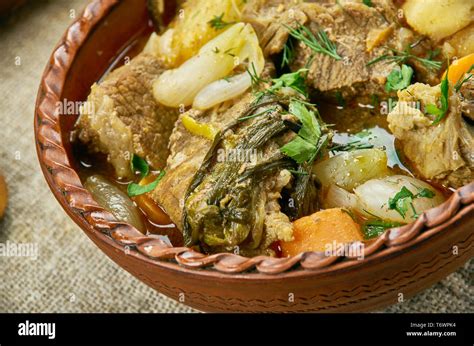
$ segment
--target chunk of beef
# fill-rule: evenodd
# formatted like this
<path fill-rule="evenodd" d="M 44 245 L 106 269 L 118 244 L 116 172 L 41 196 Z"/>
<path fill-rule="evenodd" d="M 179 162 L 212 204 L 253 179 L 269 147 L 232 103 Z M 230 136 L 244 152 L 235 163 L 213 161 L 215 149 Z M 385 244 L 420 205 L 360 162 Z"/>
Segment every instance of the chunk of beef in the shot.
<path fill-rule="evenodd" d="M 474 120 L 474 79 L 470 78 L 467 82 L 465 82 L 460 89 L 461 107 L 462 115 L 471 120 Z"/>
<path fill-rule="evenodd" d="M 342 5 L 337 5 L 327 8 L 323 8 L 315 4 L 306 4 L 302 7 L 308 18 L 308 25 L 311 31 L 316 34 L 320 29 L 324 29 L 331 41 L 335 42 L 338 54 L 343 58 L 339 61 L 325 54 L 315 54 L 314 59 L 309 67 L 308 82 L 317 90 L 329 94 L 339 92 L 345 97 L 351 97 L 357 95 L 383 94 L 386 78 L 393 68 L 395 64 L 382 61 L 369 66 L 368 63 L 381 55 L 390 54 L 383 45 L 393 34 L 395 24 L 388 22 L 376 8 L 369 7 L 363 4 L 349 2 Z M 303 43 L 299 41 L 295 53 L 296 57 L 291 68 L 295 70 L 305 67 L 314 52 Z"/>
<path fill-rule="evenodd" d="M 308 84 L 325 97 L 334 98 L 336 93 L 348 98 L 357 97 L 362 102 L 373 94 L 386 94 L 384 87 L 387 77 L 395 66 L 393 62 L 383 60 L 369 64 L 375 59 L 384 55 L 390 56 L 394 54 L 389 48 L 402 52 L 410 46 L 412 54 L 426 57 L 426 52 L 437 48 L 429 39 L 421 37 L 409 29 L 400 25 L 396 5 L 390 0 L 372 0 L 372 7 L 355 0 L 326 0 L 309 2 L 286 0 L 249 0 L 243 12 L 243 20 L 252 24 L 256 31 L 266 56 L 274 55 L 282 52 L 290 36 L 288 27 L 295 29 L 303 24 L 317 37 L 319 30 L 324 30 L 328 37 L 336 45 L 337 53 L 343 59 L 337 60 L 330 56 L 315 52 L 304 43 L 293 39 L 293 58 L 290 68 L 295 71 L 301 68 L 309 67 Z M 428 68 L 416 59 L 409 59 L 405 62 L 414 67 L 418 81 L 431 84 L 440 83 L 437 71 Z"/>
<path fill-rule="evenodd" d="M 108 159 L 114 167 L 118 177 L 127 177 L 131 175 L 130 162 L 130 154 L 136 154 L 144 158 L 155 168 L 160 168 L 164 166 L 169 153 L 168 148 L 168 140 L 178 115 L 178 110 L 169 108 L 157 103 L 152 94 L 152 83 L 163 71 L 162 62 L 153 56 L 143 53 L 133 59 L 127 64 L 113 71 L 98 84 L 93 85 L 86 105 L 82 110 L 75 129 L 75 137 L 87 145 L 92 152 L 99 152 L 107 154 Z"/>
<path fill-rule="evenodd" d="M 298 23 L 305 24 L 308 19 L 306 15 L 300 8 L 301 0 L 249 0 L 244 8 L 242 15 L 243 21 L 251 24 L 255 30 L 259 39 L 259 43 L 263 50 L 265 56 L 270 56 L 281 52 L 289 36 L 289 32 L 285 25 L 292 27 L 296 27 Z"/>
<path fill-rule="evenodd" d="M 457 188 L 474 181 L 474 128 L 466 122 L 462 115 L 461 96 L 450 89 L 449 108 L 444 119 L 438 125 L 433 125 L 434 116 L 421 112 L 429 104 L 438 104 L 441 95 L 440 86 L 432 86 L 417 83 L 398 93 L 399 101 L 397 105 L 388 116 L 389 127 L 397 139 L 401 141 L 405 155 L 411 162 L 420 175 L 427 179 L 437 180 L 447 186 Z"/>
<path fill-rule="evenodd" d="M 326 95 L 334 95 L 337 91 L 346 97 L 384 93 L 384 84 L 388 75 L 395 65 L 384 61 L 367 66 L 370 61 L 384 54 L 392 54 L 385 46 L 394 44 L 389 42 L 397 40 L 397 34 L 396 9 L 390 1 L 373 1 L 377 6 L 371 7 L 359 2 L 345 1 L 329 1 L 305 3 L 299 2 L 295 5 L 292 1 L 261 0 L 249 3 L 244 13 L 244 20 L 250 22 L 255 28 L 266 55 L 272 55 L 282 51 L 289 35 L 287 26 L 294 27 L 305 24 L 316 37 L 319 30 L 324 30 L 331 41 L 335 43 L 338 53 L 343 59 L 337 60 L 330 56 L 315 52 L 305 44 L 299 41 L 295 43 L 294 58 L 290 68 L 294 71 L 309 66 L 308 82 L 312 87 Z"/>

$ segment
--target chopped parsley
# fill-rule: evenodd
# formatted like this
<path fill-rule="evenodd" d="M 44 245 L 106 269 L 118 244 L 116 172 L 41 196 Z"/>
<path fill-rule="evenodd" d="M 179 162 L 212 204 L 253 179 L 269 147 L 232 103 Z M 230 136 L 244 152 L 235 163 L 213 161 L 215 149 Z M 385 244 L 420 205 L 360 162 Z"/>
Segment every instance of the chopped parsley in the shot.
<path fill-rule="evenodd" d="M 398 227 L 402 225 L 401 223 L 395 222 L 384 221 L 379 219 L 375 219 L 377 220 L 372 220 L 365 222 L 362 228 L 362 229 L 365 239 L 371 239 L 377 237 L 382 234 L 388 229 L 395 227 Z"/>
<path fill-rule="evenodd" d="M 448 70 L 440 85 L 441 91 L 441 97 L 440 101 L 441 103 L 441 108 L 433 104 L 426 105 L 425 109 L 427 113 L 436 116 L 431 125 L 437 125 L 446 115 L 449 108 L 449 79 L 448 81 L 449 67 Z"/>
<path fill-rule="evenodd" d="M 165 171 L 163 170 L 152 183 L 146 185 L 142 185 L 134 183 L 129 183 L 127 187 L 127 192 L 130 197 L 134 197 L 146 193 L 153 191 L 156 187 L 165 174 Z M 130 164 L 131 164 L 131 169 L 133 173 L 139 172 L 141 180 L 149 175 L 150 169 L 148 163 L 142 158 L 137 155 L 133 154 Z"/>
<path fill-rule="evenodd" d="M 320 29 L 316 34 L 316 35 L 312 33 L 310 29 L 303 25 L 300 25 L 295 29 L 285 25 L 289 32 L 292 37 L 300 41 L 316 53 L 319 53 L 327 55 L 337 60 L 341 60 L 342 58 L 337 52 L 337 48 L 334 42 L 331 41 L 324 30 Z"/>
<path fill-rule="evenodd" d="M 413 71 L 412 67 L 408 66 L 409 65 L 402 64 L 401 68 L 397 66 L 390 73 L 387 78 L 386 84 L 385 85 L 385 89 L 387 92 L 401 90 L 407 88 L 411 83 L 414 71 Z"/>
<path fill-rule="evenodd" d="M 142 178 L 146 177 L 149 173 L 149 167 L 148 163 L 144 159 L 137 155 L 133 154 L 132 153 L 132 158 L 130 162 L 131 166 L 131 169 L 134 174 L 138 172 L 140 173 L 140 177 Z"/>
<path fill-rule="evenodd" d="M 214 16 L 208 23 L 211 27 L 217 30 L 220 30 L 230 25 L 235 24 L 235 22 L 226 22 L 223 20 L 224 14 L 223 12 L 220 16 Z"/>
<path fill-rule="evenodd" d="M 404 219 L 405 217 L 409 206 L 412 202 L 415 196 L 414 197 L 413 193 L 404 186 L 403 186 L 399 192 L 392 198 L 389 198 L 388 205 L 389 209 L 392 210 L 396 210 Z"/>
<path fill-rule="evenodd" d="M 322 130 L 315 113 L 312 111 L 308 110 L 304 104 L 295 100 L 290 103 L 290 113 L 296 116 L 302 124 L 298 132 L 298 135 L 291 141 L 279 149 L 282 153 L 290 157 L 299 164 L 306 163 L 312 163 L 316 158 L 321 149 L 326 146 L 329 139 L 327 135 L 322 135 Z"/>
<path fill-rule="evenodd" d="M 371 0 L 363 0 L 363 2 L 366 6 L 371 7 L 373 7 L 373 4 Z"/>
<path fill-rule="evenodd" d="M 392 198 L 389 198 L 388 205 L 389 210 L 396 210 L 404 219 L 410 207 L 412 210 L 416 219 L 419 215 L 415 209 L 413 204 L 413 200 L 417 198 L 432 198 L 436 195 L 433 191 L 426 188 L 416 188 L 419 190 L 417 194 L 413 194 L 410 190 L 403 186 L 399 192 Z"/>
<path fill-rule="evenodd" d="M 268 91 L 273 92 L 282 88 L 287 87 L 291 88 L 306 97 L 307 97 L 306 76 L 308 69 L 300 69 L 298 71 L 281 75 L 279 78 L 272 80 L 273 84 Z"/>
<path fill-rule="evenodd" d="M 254 64 L 252 62 L 251 68 L 246 70 L 250 76 L 252 83 L 252 88 L 256 97 L 254 103 L 258 104 L 261 99 L 266 95 L 270 94 L 274 94 L 282 88 L 287 87 L 293 89 L 306 98 L 308 94 L 306 84 L 306 75 L 309 69 L 301 69 L 295 72 L 281 75 L 279 78 L 273 79 L 270 81 L 261 78 L 256 72 Z M 262 92 L 262 83 L 270 83 L 271 82 L 271 86 L 266 88 Z"/>
<path fill-rule="evenodd" d="M 127 188 L 127 192 L 130 197 L 133 197 L 141 195 L 152 191 L 156 188 L 158 184 L 165 175 L 166 174 L 164 170 L 159 173 L 159 174 L 155 180 L 151 183 L 146 185 L 142 185 L 134 183 L 130 183 Z"/>
<path fill-rule="evenodd" d="M 435 194 L 433 191 L 426 188 L 421 188 L 423 189 L 419 189 L 419 191 L 417 195 L 416 195 L 417 197 L 426 198 L 432 198 L 436 195 Z"/>

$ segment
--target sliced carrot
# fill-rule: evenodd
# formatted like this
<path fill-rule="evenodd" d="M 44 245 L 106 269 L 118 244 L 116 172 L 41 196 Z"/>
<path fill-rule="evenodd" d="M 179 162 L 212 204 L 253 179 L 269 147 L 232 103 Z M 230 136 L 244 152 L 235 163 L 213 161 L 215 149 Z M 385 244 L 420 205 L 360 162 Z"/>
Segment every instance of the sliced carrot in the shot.
<path fill-rule="evenodd" d="M 150 221 L 158 225 L 167 225 L 172 223 L 169 217 L 157 203 L 147 194 L 143 194 L 133 198 L 138 207 L 140 208 Z M 156 175 L 151 174 L 139 181 L 139 185 L 146 185 L 152 183 L 156 179 Z"/>
<path fill-rule="evenodd" d="M 293 223 L 293 232 L 294 240 L 289 242 L 282 242 L 281 245 L 284 256 L 292 256 L 307 251 L 326 251 L 328 246 L 333 246 L 335 241 L 338 245 L 358 241 L 362 241 L 363 239 L 359 226 L 347 212 L 339 208 L 333 208 L 320 211 L 309 216 L 304 217 L 297 220 Z"/>
<path fill-rule="evenodd" d="M 454 61 L 452 63 L 449 67 L 449 73 L 448 78 L 450 83 L 454 85 L 462 78 L 474 64 L 474 53 L 468 55 Z M 446 71 L 443 75 L 443 79 L 446 75 Z"/>

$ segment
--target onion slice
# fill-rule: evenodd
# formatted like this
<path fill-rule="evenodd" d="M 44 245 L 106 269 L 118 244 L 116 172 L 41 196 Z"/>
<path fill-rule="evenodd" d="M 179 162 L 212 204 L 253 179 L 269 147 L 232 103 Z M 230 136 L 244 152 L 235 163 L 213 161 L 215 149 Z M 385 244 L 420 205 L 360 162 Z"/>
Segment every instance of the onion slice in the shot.
<path fill-rule="evenodd" d="M 259 74 L 263 71 L 264 63 L 263 53 L 259 45 L 257 36 L 251 25 L 242 23 L 237 23 L 204 45 L 197 54 L 177 68 L 163 73 L 153 84 L 153 93 L 156 100 L 162 104 L 171 107 L 176 107 L 193 105 L 194 108 L 204 110 L 230 99 L 234 98 L 247 90 L 251 85 L 251 79 L 247 72 L 239 74 L 229 78 L 224 78 L 230 75 L 235 68 L 246 61 L 255 68 L 256 73 Z"/>

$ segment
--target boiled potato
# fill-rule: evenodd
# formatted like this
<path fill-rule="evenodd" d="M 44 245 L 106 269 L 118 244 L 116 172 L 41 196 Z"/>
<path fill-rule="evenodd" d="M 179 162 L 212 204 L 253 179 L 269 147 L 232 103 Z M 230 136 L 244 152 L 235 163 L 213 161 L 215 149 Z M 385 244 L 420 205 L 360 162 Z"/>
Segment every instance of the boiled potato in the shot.
<path fill-rule="evenodd" d="M 333 250 L 334 241 L 338 245 L 363 240 L 359 225 L 355 222 L 349 214 L 340 208 L 333 208 L 320 211 L 309 216 L 304 217 L 297 220 L 293 223 L 293 232 L 294 240 L 287 242 L 282 242 L 281 246 L 284 256 L 293 256 L 306 251 L 329 251 Z"/>
<path fill-rule="evenodd" d="M 456 56 L 460 58 L 474 53 L 474 24 L 471 25 L 456 33 L 451 37 L 445 40 L 445 45 L 448 44 L 453 50 L 453 54 L 449 54 L 450 57 Z"/>
<path fill-rule="evenodd" d="M 465 27 L 471 23 L 474 16 L 474 2 L 469 0 L 407 0 L 403 6 L 404 14 L 408 24 L 420 33 L 428 36 L 437 41 L 452 35 Z"/>
<path fill-rule="evenodd" d="M 333 157 L 315 164 L 312 171 L 320 181 L 324 187 L 328 187 L 333 184 L 349 191 L 368 180 L 389 175 L 389 171 L 387 167 L 387 156 L 384 150 L 376 149 L 362 149 L 349 152 L 345 152 Z"/>
<path fill-rule="evenodd" d="M 6 184 L 5 180 L 1 174 L 0 175 L 0 219 L 2 218 L 6 208 L 7 204 L 7 197 L 8 197 Z"/>
<path fill-rule="evenodd" d="M 187 0 L 171 25 L 173 32 L 170 48 L 171 55 L 167 57 L 168 62 L 171 67 L 176 67 L 196 54 L 202 46 L 223 31 L 229 26 L 217 27 L 211 26 L 209 22 L 214 19 L 221 18 L 223 25 L 226 23 L 234 23 L 240 21 L 240 11 L 245 3 L 244 1 L 236 0 Z"/>

